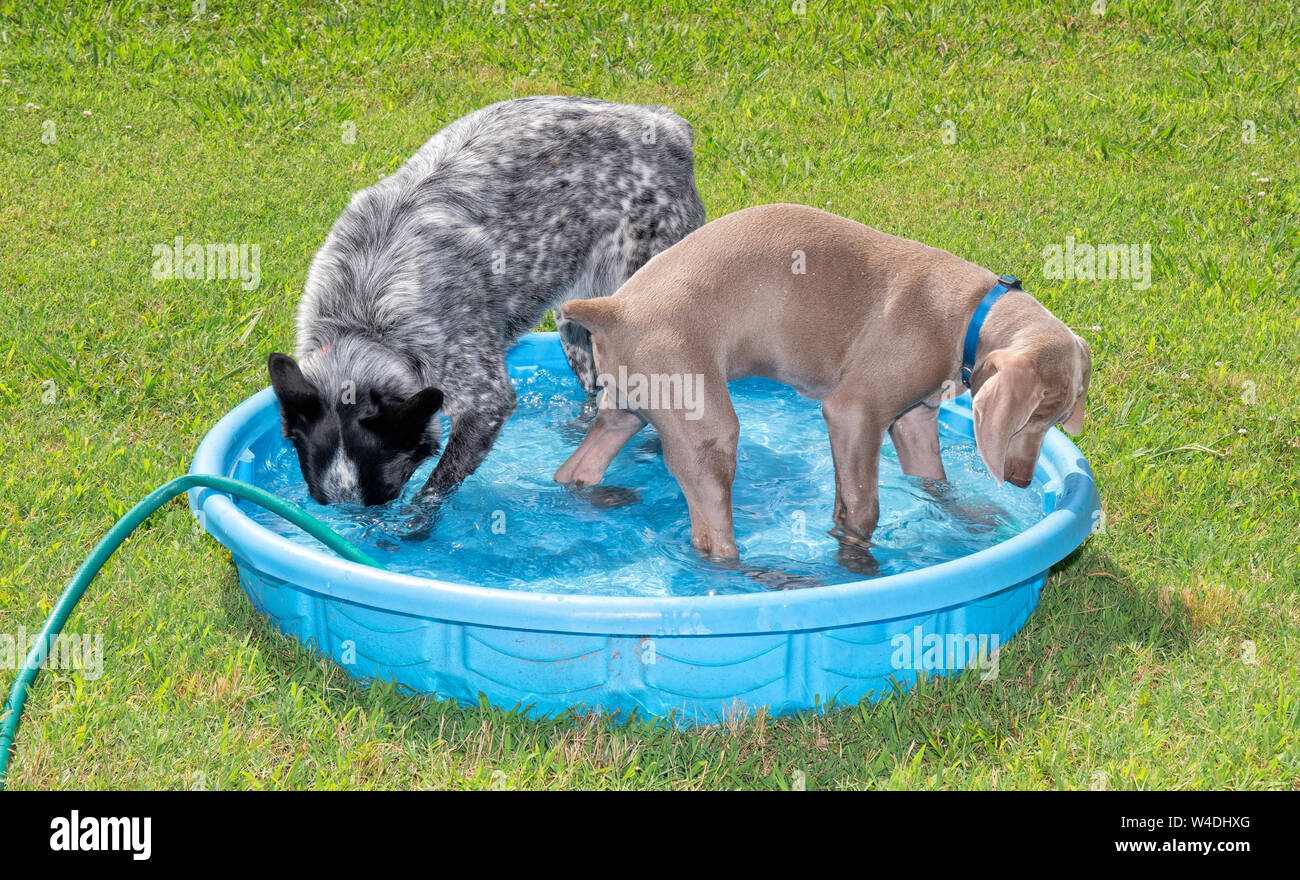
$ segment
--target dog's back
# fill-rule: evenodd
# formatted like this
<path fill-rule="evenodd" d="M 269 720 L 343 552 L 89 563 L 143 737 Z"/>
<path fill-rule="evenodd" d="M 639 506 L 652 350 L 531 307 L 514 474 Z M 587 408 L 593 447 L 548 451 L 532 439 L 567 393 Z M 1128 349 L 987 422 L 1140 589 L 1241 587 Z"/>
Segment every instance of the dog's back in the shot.
<path fill-rule="evenodd" d="M 977 288 L 991 273 L 945 251 L 888 234 L 843 217 L 802 205 L 773 203 L 731 213 L 692 233 L 669 251 L 655 257 L 608 301 L 577 305 L 577 315 L 607 326 L 612 338 L 624 334 L 623 349 L 646 332 L 674 339 L 700 339 L 711 363 L 717 357 L 731 378 L 759 375 L 785 382 L 812 396 L 821 398 L 838 380 L 840 367 L 865 330 L 895 336 L 928 332 L 930 313 L 947 308 L 942 295 Z M 591 316 L 592 310 L 618 310 L 618 321 Z M 931 283 L 937 273 L 945 276 L 943 286 Z M 912 288 L 916 295 L 898 295 L 897 290 Z"/>
<path fill-rule="evenodd" d="M 306 357 L 341 334 L 363 331 L 404 354 L 415 355 L 435 383 L 451 337 L 462 337 L 476 325 L 489 325 L 508 342 L 535 325 L 555 302 L 610 293 L 648 259 L 703 222 L 703 207 L 693 184 L 692 128 L 681 117 L 664 107 L 619 105 L 589 99 L 545 96 L 504 101 L 469 114 L 441 130 L 396 173 L 354 196 L 311 265 L 298 314 L 297 354 Z"/>
<path fill-rule="evenodd" d="M 664 107 L 620 105 L 587 99 L 548 96 L 512 100 L 486 107 L 446 126 L 393 175 L 354 195 L 310 266 L 298 312 L 297 354 L 302 364 L 279 360 L 285 399 L 307 401 L 319 420 L 337 418 L 344 432 L 313 431 L 310 456 L 333 460 L 352 423 L 360 421 L 379 432 L 377 453 L 358 440 L 338 460 L 361 476 L 342 482 L 361 489 L 337 493 L 315 486 L 330 501 L 391 497 L 396 479 L 368 480 L 366 473 L 403 472 L 372 409 L 436 390 L 452 426 L 447 445 L 421 497 L 446 494 L 482 461 L 516 402 L 503 360 L 509 344 L 540 321 L 548 309 L 570 299 L 609 296 L 649 258 L 702 224 L 705 210 L 694 186 L 692 129 L 682 118 Z M 585 388 L 596 384 L 589 337 L 584 327 L 559 320 L 559 331 L 570 365 Z M 437 445 L 431 438 L 423 438 L 421 450 Z"/>

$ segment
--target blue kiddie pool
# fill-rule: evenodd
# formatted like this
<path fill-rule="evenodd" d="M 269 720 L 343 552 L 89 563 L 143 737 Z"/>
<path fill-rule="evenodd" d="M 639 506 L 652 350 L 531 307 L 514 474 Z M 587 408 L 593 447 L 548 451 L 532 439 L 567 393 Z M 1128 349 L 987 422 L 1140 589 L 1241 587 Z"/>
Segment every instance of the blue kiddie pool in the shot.
<path fill-rule="evenodd" d="M 998 487 L 979 464 L 968 397 L 944 404 L 940 437 L 950 482 L 941 487 L 901 475 L 888 442 L 882 455 L 881 510 L 873 568 L 839 558 L 829 528 L 834 482 L 820 406 L 773 382 L 746 379 L 731 386 L 742 429 L 734 502 L 741 565 L 714 564 L 693 554 L 685 503 L 664 465 L 651 427 L 633 439 L 611 466 L 602 489 L 575 492 L 550 482 L 554 470 L 577 445 L 591 412 L 564 359 L 556 334 L 537 333 L 516 344 L 507 361 L 521 402 L 487 460 L 444 507 L 431 537 L 419 543 L 401 539 L 395 531 L 403 504 L 433 466 L 427 462 L 399 500 L 379 508 L 320 507 L 305 492 L 292 446 L 280 436 L 277 403 L 269 387 L 244 401 L 214 427 L 197 451 L 191 472 L 236 478 L 268 488 L 305 508 L 375 557 L 386 571 L 344 561 L 295 528 L 233 497 L 208 489 L 192 490 L 189 502 L 206 529 L 231 552 L 242 588 L 278 629 L 332 659 L 360 679 L 392 680 L 414 691 L 477 706 L 482 696 L 495 706 L 541 717 L 571 709 L 672 717 L 677 724 L 711 723 L 765 709 L 774 715 L 880 698 L 922 675 L 973 669 L 996 675 L 997 653 L 1035 610 L 1048 569 L 1080 545 L 1092 529 L 1099 502 L 1091 471 L 1079 450 L 1055 428 L 1047 436 L 1031 488 Z"/>

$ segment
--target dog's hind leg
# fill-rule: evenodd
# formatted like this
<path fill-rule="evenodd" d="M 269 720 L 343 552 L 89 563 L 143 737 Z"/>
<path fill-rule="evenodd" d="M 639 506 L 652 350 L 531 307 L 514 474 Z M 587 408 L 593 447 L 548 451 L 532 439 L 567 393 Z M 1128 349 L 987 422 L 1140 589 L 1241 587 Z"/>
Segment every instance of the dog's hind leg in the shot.
<path fill-rule="evenodd" d="M 736 471 L 739 424 L 724 381 L 720 381 L 705 391 L 707 406 L 700 421 L 689 422 L 682 410 L 661 410 L 647 414 L 660 434 L 666 464 L 679 484 L 689 508 L 693 546 L 700 552 L 719 559 L 733 559 L 738 557 L 733 525 L 732 488 Z"/>
<path fill-rule="evenodd" d="M 633 411 L 614 408 L 603 408 L 592 423 L 580 446 L 556 472 L 554 482 L 587 486 L 599 483 L 610 463 L 623 447 L 647 422 Z"/>
<path fill-rule="evenodd" d="M 615 229 L 597 243 L 591 254 L 587 265 L 563 299 L 590 299 L 612 295 L 652 257 L 675 244 L 704 223 L 705 210 L 695 186 L 691 183 L 673 194 L 666 204 L 647 196 L 645 203 L 629 213 Z M 595 391 L 597 375 L 589 332 L 580 325 L 561 318 L 556 308 L 557 331 L 568 363 L 584 389 L 589 393 Z"/>
<path fill-rule="evenodd" d="M 561 345 L 569 365 L 585 391 L 592 393 L 596 386 L 596 371 L 589 332 L 579 324 L 559 317 L 557 308 L 556 325 Z"/>
<path fill-rule="evenodd" d="M 563 297 L 563 301 L 598 298 L 612 295 L 632 273 L 633 269 L 628 269 L 619 255 L 617 234 L 602 240 L 593 251 L 585 268 Z M 596 390 L 597 373 L 589 330 L 577 323 L 561 317 L 561 309 L 557 307 L 554 312 L 558 335 L 568 363 L 584 390 L 591 394 Z"/>

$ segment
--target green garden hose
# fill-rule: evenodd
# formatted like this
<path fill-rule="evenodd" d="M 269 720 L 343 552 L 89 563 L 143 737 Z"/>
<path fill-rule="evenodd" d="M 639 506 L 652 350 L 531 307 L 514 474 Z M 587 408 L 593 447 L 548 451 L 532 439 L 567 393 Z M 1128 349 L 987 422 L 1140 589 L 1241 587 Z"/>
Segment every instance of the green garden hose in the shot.
<path fill-rule="evenodd" d="M 90 583 L 126 538 L 163 504 L 192 488 L 206 487 L 253 502 L 291 522 L 347 560 L 382 569 L 379 563 L 301 509 L 263 489 L 229 478 L 199 475 L 186 475 L 171 480 L 150 493 L 117 522 L 81 565 L 60 596 L 40 631 L 10 690 L 0 725 L 0 791 L 4 788 L 9 760 L 27 697 L 49 650 Z"/>

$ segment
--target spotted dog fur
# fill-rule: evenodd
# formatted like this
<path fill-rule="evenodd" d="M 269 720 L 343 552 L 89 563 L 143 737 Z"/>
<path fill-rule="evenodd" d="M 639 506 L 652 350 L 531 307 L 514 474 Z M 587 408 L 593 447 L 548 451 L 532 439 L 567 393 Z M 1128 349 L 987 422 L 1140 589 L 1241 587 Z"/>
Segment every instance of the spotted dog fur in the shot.
<path fill-rule="evenodd" d="M 310 266 L 297 317 L 297 360 L 273 354 L 267 364 L 281 405 L 284 433 L 296 444 L 307 485 L 317 501 L 379 504 L 396 496 L 419 463 L 438 451 L 440 407 L 452 421 L 446 447 L 418 499 L 438 500 L 480 465 L 517 402 L 503 359 L 509 345 L 541 320 L 547 310 L 568 300 L 610 295 L 645 262 L 703 223 L 704 211 L 693 176 L 693 131 L 686 121 L 665 107 L 622 105 L 581 98 L 542 96 L 496 103 L 457 120 L 435 135 L 397 172 L 353 197 Z M 568 361 L 584 388 L 591 390 L 596 380 L 588 332 L 577 324 L 561 321 L 558 329 Z"/>

